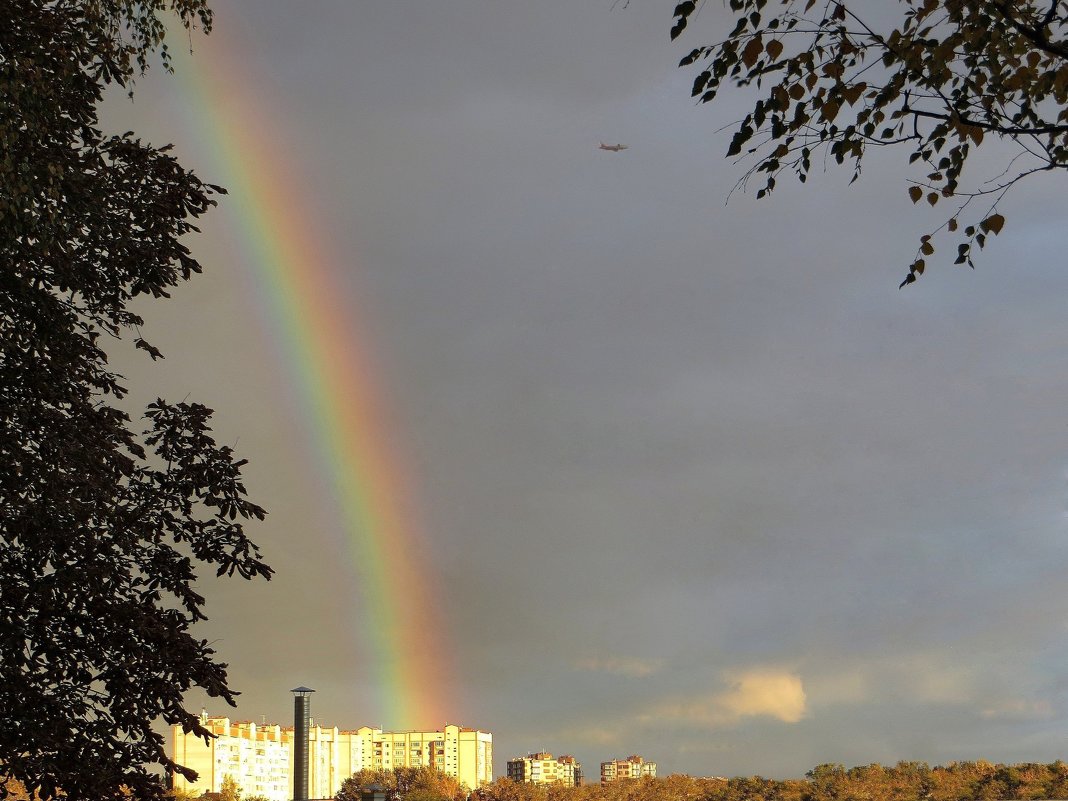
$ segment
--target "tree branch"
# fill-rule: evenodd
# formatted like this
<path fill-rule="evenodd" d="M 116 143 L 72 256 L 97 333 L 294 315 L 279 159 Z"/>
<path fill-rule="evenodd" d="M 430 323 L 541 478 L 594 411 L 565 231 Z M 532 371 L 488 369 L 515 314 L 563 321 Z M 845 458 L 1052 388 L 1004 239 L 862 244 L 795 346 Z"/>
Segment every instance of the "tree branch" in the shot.
<path fill-rule="evenodd" d="M 995 9 L 1009 25 L 1017 31 L 1036 47 L 1048 54 L 1068 60 L 1068 45 L 1050 41 L 1043 30 L 1050 22 L 1044 22 L 1043 27 L 1035 26 L 1028 26 L 1014 18 L 1008 5 L 1002 0 L 991 0 L 991 7 Z M 1057 4 L 1055 1 L 1046 16 L 1047 21 L 1050 17 L 1050 13 L 1055 11 Z"/>
<path fill-rule="evenodd" d="M 955 120 L 964 125 L 976 127 L 993 132 L 1012 136 L 1027 135 L 1060 134 L 1068 133 L 1068 125 L 1052 125 L 1032 127 L 1005 126 L 972 119 L 958 114 L 940 113 L 914 109 L 906 106 L 905 111 L 915 117 L 922 117 L 935 119 L 946 122 L 951 122 Z"/>

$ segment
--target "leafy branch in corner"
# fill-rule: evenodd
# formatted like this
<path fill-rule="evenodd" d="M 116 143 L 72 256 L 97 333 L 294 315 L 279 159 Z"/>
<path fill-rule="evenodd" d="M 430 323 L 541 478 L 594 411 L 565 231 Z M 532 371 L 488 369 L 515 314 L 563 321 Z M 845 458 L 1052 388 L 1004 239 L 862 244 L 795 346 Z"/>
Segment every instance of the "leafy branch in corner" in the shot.
<path fill-rule="evenodd" d="M 725 83 L 756 88 L 760 94 L 751 111 L 737 123 L 726 155 L 752 161 L 738 184 L 741 188 L 760 178 L 759 198 L 774 190 L 777 178 L 785 171 L 805 183 L 815 161 L 829 159 L 852 168 L 855 182 L 869 147 L 905 147 L 917 173 L 906 190 L 912 202 L 952 208 L 941 224 L 922 236 L 902 286 L 912 283 L 926 270 L 926 258 L 935 253 L 935 237 L 955 235 L 956 263 L 973 266 L 973 246 L 983 249 L 989 236 L 1000 234 L 1006 221 L 997 205 L 1016 184 L 1035 173 L 1068 168 L 1068 3 L 1061 0 L 898 0 L 901 14 L 897 25 L 881 32 L 843 0 L 726 0 L 735 25 L 719 43 L 696 47 L 679 62 L 682 67 L 700 66 L 691 91 L 700 104 L 714 101 Z M 990 139 L 1009 142 L 1015 150 L 1001 175 L 964 180 L 967 160 Z M 675 7 L 672 40 L 685 30 L 699 8 L 699 0 L 684 0 Z"/>

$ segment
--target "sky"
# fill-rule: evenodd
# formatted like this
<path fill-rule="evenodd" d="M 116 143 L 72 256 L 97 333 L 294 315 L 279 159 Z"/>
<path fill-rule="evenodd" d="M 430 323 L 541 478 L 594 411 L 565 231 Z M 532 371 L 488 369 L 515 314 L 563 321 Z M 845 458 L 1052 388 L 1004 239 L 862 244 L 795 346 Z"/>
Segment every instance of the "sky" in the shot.
<path fill-rule="evenodd" d="M 770 199 L 730 191 L 746 167 L 723 157 L 748 96 L 734 91 L 708 107 L 694 105 L 680 57 L 721 32 L 725 12 L 710 3 L 677 43 L 670 42 L 671 5 L 640 0 L 463 0 L 395 3 L 216 0 L 214 33 L 172 36 L 176 75 L 155 71 L 105 102 L 104 126 L 165 145 L 206 180 L 231 187 L 188 243 L 206 270 L 167 301 L 144 304 L 144 336 L 167 355 L 161 363 L 117 345 L 114 356 L 137 401 L 191 399 L 215 408 L 215 434 L 245 457 L 248 494 L 271 514 L 248 530 L 278 574 L 269 584 L 201 577 L 210 620 L 198 629 L 228 664 L 238 709 L 191 694 L 190 706 L 237 719 L 291 721 L 290 687 L 315 687 L 311 713 L 324 726 L 435 729 L 447 721 L 493 732 L 496 775 L 509 757 L 537 750 L 575 754 L 595 776 L 599 761 L 641 753 L 664 774 L 798 776 L 821 762 L 1053 761 L 1068 751 L 1068 506 L 1068 366 L 1062 177 L 1044 175 L 1018 188 L 1000 208 L 1009 221 L 971 269 L 952 266 L 948 243 L 917 284 L 898 290 L 919 236 L 942 221 L 908 200 L 906 152 L 873 153 L 858 183 L 832 165 L 802 186 L 785 178 Z M 281 275 L 329 278 L 328 303 L 298 311 L 283 285 L 272 297 L 266 263 L 277 257 Z M 389 463 L 386 504 L 401 522 L 397 533 L 343 509 Z M 372 415 L 335 389 L 333 411 L 314 404 L 316 387 L 355 373 L 378 406 Z M 327 317 L 343 321 L 318 369 L 308 348 Z M 350 423 L 373 439 L 361 464 L 340 432 Z M 1004 153 L 990 147 L 975 170 L 993 169 Z M 301 234 L 306 246 L 285 257 L 274 250 Z M 357 543 L 380 545 L 378 566 Z M 598 142 L 629 144 L 621 153 L 598 150 Z"/>

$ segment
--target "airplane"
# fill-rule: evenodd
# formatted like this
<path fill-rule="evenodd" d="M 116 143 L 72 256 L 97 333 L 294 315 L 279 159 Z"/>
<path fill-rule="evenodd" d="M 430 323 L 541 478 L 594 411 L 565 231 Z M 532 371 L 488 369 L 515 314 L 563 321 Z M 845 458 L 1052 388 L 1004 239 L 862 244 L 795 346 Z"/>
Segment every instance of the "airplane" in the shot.
<path fill-rule="evenodd" d="M 599 149 L 608 151 L 617 152 L 628 149 L 628 145 L 623 144 L 619 144 L 611 145 L 600 142 L 599 145 Z"/>

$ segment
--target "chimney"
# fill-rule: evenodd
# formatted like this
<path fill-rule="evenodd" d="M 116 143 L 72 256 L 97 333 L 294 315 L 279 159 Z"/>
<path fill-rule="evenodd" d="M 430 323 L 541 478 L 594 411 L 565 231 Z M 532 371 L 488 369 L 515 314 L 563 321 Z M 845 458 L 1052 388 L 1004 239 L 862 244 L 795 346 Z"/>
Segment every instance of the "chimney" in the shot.
<path fill-rule="evenodd" d="M 293 746 L 294 762 L 293 801 L 308 801 L 309 795 L 309 756 L 308 752 L 310 732 L 310 694 L 315 690 L 301 686 L 290 691 L 294 693 L 294 739 Z"/>

